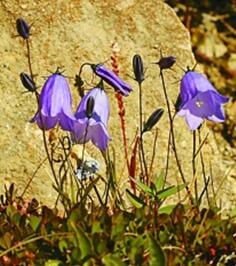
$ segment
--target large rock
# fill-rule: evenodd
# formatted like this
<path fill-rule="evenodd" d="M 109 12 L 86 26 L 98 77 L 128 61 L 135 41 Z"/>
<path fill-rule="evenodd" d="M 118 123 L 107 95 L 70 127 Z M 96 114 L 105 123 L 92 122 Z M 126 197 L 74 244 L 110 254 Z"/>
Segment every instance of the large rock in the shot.
<path fill-rule="evenodd" d="M 166 109 L 157 66 L 150 63 L 160 59 L 160 48 L 165 56 L 172 55 L 177 57 L 177 65 L 172 69 L 165 72 L 168 91 L 171 101 L 174 102 L 178 93 L 179 81 L 183 73 L 180 67 L 185 68 L 194 64 L 189 34 L 171 8 L 159 0 L 137 1 L 128 0 L 96 1 L 78 0 L 66 1 L 24 1 L 19 5 L 17 0 L 7 0 L 1 2 L 0 16 L 2 21 L 0 27 L 1 34 L 0 51 L 1 60 L 0 83 L 0 96 L 1 100 L 0 123 L 1 131 L 0 144 L 1 150 L 0 173 L 2 184 L 7 181 L 16 183 L 21 192 L 38 166 L 46 156 L 43 148 L 41 131 L 34 125 L 27 123 L 36 110 L 36 103 L 33 94 L 21 94 L 24 90 L 19 79 L 19 73 L 23 71 L 28 72 L 25 47 L 22 39 L 16 38 L 15 21 L 18 17 L 22 17 L 32 24 L 31 30 L 32 34 L 31 40 L 33 69 L 38 84 L 42 85 L 49 71 L 55 71 L 58 66 L 65 66 L 65 75 L 72 78 L 78 71 L 81 64 L 87 61 L 95 63 L 102 62 L 110 58 L 111 54 L 111 46 L 115 40 L 120 48 L 120 75 L 132 85 L 134 92 L 124 99 L 126 112 L 126 127 L 129 147 L 131 147 L 136 131 L 139 125 L 138 104 L 138 85 L 127 75 L 132 76 L 132 69 L 131 64 L 133 55 L 137 53 L 141 54 L 145 63 L 147 80 L 143 83 L 143 95 L 144 117 L 147 118 L 158 106 Z M 117 105 L 112 89 L 108 87 L 108 92 L 111 103 L 111 117 L 109 123 L 109 130 L 112 137 L 111 146 L 115 147 L 117 168 L 117 177 L 123 188 L 127 181 L 127 175 Z M 28 191 L 29 196 L 36 196 L 44 202 L 53 203 L 55 198 L 55 193 L 52 188 L 52 175 L 46 162 L 38 171 Z M 187 180 L 191 182 L 191 136 L 182 118 L 176 118 L 175 126 L 177 143 L 181 160 Z M 158 175 L 165 168 L 168 127 L 167 111 L 158 126 L 159 130 L 155 162 L 155 171 Z M 216 177 L 221 174 L 220 163 L 214 164 L 215 160 L 219 161 L 220 155 L 215 153 L 207 153 L 207 168 L 211 160 Z M 169 183 L 181 182 L 176 170 L 173 155 L 171 155 L 171 168 L 168 180 Z M 145 134 L 145 148 L 149 162 L 152 151 L 151 147 L 154 132 Z M 97 149 L 88 149 L 88 153 L 101 162 L 102 158 Z M 74 106 L 80 100 L 73 85 L 74 80 L 69 80 L 74 96 Z M 209 145 L 204 148 L 205 152 L 211 148 L 215 151 L 214 141 L 209 137 Z M 91 83 L 92 76 L 88 69 L 85 72 L 87 76 L 87 81 Z"/>

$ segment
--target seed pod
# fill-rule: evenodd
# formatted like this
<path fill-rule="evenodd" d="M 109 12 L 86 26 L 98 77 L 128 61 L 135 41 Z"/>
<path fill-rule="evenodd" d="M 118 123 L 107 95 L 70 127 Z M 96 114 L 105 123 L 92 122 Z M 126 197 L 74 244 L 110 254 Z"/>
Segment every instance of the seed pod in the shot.
<path fill-rule="evenodd" d="M 86 107 L 86 111 L 85 112 L 87 117 L 90 118 L 91 118 L 93 113 L 94 107 L 95 102 L 93 97 L 91 96 L 90 96 L 87 101 Z"/>
<path fill-rule="evenodd" d="M 167 56 L 169 57 L 162 57 L 157 63 L 159 66 L 161 70 L 171 68 L 176 61 L 176 57 L 172 56 Z"/>
<path fill-rule="evenodd" d="M 21 81 L 23 85 L 28 91 L 32 92 L 36 91 L 37 88 L 34 82 L 31 77 L 27 74 L 25 73 L 21 73 L 20 76 Z"/>
<path fill-rule="evenodd" d="M 142 132 L 142 134 L 146 132 L 151 130 L 155 124 L 159 121 L 163 114 L 164 110 L 165 109 L 159 108 L 161 109 L 158 109 L 152 113 L 150 117 L 149 117 L 147 121 L 144 125 Z"/>
<path fill-rule="evenodd" d="M 145 77 L 144 79 L 144 74 L 143 63 L 142 59 L 140 55 L 136 54 L 133 58 L 133 71 L 135 76 L 135 80 L 140 84 L 144 81 Z"/>
<path fill-rule="evenodd" d="M 28 39 L 30 34 L 30 28 L 29 26 L 24 19 L 20 18 L 19 17 L 16 21 L 16 26 L 18 34 L 24 39 Z"/>

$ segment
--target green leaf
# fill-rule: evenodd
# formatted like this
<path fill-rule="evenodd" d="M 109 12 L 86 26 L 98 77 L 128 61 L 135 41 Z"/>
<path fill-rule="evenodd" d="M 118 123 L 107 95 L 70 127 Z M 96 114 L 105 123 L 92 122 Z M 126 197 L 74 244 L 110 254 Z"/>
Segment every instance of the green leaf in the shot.
<path fill-rule="evenodd" d="M 136 179 L 133 179 L 132 177 L 132 179 L 142 191 L 152 196 L 154 196 L 153 190 L 148 186 L 140 181 Z"/>
<path fill-rule="evenodd" d="M 12 242 L 11 244 L 12 238 L 12 234 L 8 232 L 7 232 L 2 236 L 0 238 L 0 247 L 4 248 L 5 249 L 9 249 L 12 245 L 11 246 Z"/>
<path fill-rule="evenodd" d="M 153 237 L 152 235 L 149 235 L 148 241 L 149 243 L 149 248 L 150 254 L 149 265 L 152 266 L 165 266 L 167 265 L 166 261 L 166 257 L 164 252 L 161 247 Z"/>
<path fill-rule="evenodd" d="M 58 244 L 58 247 L 61 252 L 64 252 L 68 247 L 68 245 L 66 241 L 64 240 L 60 240 Z"/>
<path fill-rule="evenodd" d="M 57 260 L 49 260 L 45 262 L 44 266 L 62 266 L 63 265 L 61 261 Z"/>
<path fill-rule="evenodd" d="M 173 210 L 176 206 L 176 204 L 172 205 L 169 205 L 162 207 L 158 210 L 158 214 L 168 214 L 168 215 L 172 213 Z"/>
<path fill-rule="evenodd" d="M 42 217 L 35 216 L 31 216 L 29 219 L 30 221 L 30 225 L 35 232 L 38 228 L 41 221 Z"/>
<path fill-rule="evenodd" d="M 127 197 L 131 204 L 133 204 L 134 207 L 138 208 L 142 208 L 144 206 L 144 202 L 142 200 L 132 193 L 127 189 L 126 190 Z"/>
<path fill-rule="evenodd" d="M 165 189 L 158 192 L 157 191 L 157 196 L 159 200 L 167 198 L 171 196 L 186 187 L 183 183 L 182 185 L 172 186 L 169 187 Z"/>
<path fill-rule="evenodd" d="M 102 263 L 106 266 L 126 266 L 126 264 L 118 257 L 112 254 L 107 254 L 104 258 L 103 256 Z"/>
<path fill-rule="evenodd" d="M 158 191 L 162 189 L 164 185 L 165 179 L 165 173 L 163 172 L 156 178 L 155 183 L 156 191 Z"/>
<path fill-rule="evenodd" d="M 76 225 L 74 220 L 72 219 L 70 219 L 69 222 L 69 224 L 75 233 L 75 234 L 77 241 L 78 247 L 80 248 L 81 254 L 81 258 L 84 259 L 86 257 L 90 257 L 88 256 L 92 255 L 92 249 L 91 244 L 88 237 L 87 236 L 80 226 Z"/>

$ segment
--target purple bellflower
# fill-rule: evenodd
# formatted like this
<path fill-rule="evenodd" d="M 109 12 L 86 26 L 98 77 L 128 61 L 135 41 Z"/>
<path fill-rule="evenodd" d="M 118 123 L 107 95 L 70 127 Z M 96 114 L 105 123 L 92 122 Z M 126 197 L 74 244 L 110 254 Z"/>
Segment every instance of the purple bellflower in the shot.
<path fill-rule="evenodd" d="M 82 99 L 75 113 L 75 116 L 77 120 L 74 125 L 74 131 L 75 138 L 78 143 L 85 143 L 91 140 L 93 144 L 103 151 L 107 148 L 110 138 L 107 129 L 107 123 L 109 116 L 110 109 L 109 104 L 108 98 L 103 89 L 99 88 L 94 88 L 88 92 Z"/>
<path fill-rule="evenodd" d="M 187 123 L 190 130 L 196 130 L 200 126 L 204 119 L 210 120 L 216 122 L 223 122 L 225 119 L 224 110 L 223 112 L 222 104 L 228 102 L 229 98 L 222 95 L 218 93 L 214 87 L 208 80 L 208 79 L 201 74 L 193 71 L 187 71 L 181 81 L 180 90 L 180 98 L 181 102 L 179 106 L 177 114 L 184 117 Z"/>
<path fill-rule="evenodd" d="M 74 126 L 75 118 L 71 110 L 72 102 L 69 86 L 64 76 L 58 73 L 54 73 L 46 81 L 42 89 L 39 99 L 39 109 L 35 115 L 31 120 L 31 122 L 37 122 L 38 126 L 42 129 L 47 130 L 53 128 L 58 122 L 63 130 L 72 131 Z"/>
<path fill-rule="evenodd" d="M 114 72 L 107 68 L 102 64 L 98 64 L 96 65 L 91 65 L 92 69 L 93 69 L 94 73 L 111 86 L 117 91 L 123 95 L 127 97 L 132 90 L 132 89 L 130 85 L 126 83 L 115 74 Z"/>

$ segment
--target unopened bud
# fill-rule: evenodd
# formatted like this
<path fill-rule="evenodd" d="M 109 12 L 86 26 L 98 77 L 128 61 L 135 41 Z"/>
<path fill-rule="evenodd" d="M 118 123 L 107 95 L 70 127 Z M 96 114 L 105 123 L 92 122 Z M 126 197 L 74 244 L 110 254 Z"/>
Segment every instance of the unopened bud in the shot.
<path fill-rule="evenodd" d="M 150 117 L 149 117 L 147 121 L 144 125 L 143 129 L 142 134 L 147 131 L 150 131 L 153 127 L 160 119 L 162 116 L 164 112 L 164 109 L 160 108 L 161 109 L 158 109 L 152 113 Z"/>
<path fill-rule="evenodd" d="M 93 113 L 94 107 L 95 102 L 93 97 L 91 96 L 90 96 L 87 101 L 86 108 L 86 116 L 89 118 L 91 118 Z"/>
<path fill-rule="evenodd" d="M 144 79 L 144 74 L 143 63 L 142 59 L 140 55 L 136 54 L 133 58 L 133 69 L 135 77 L 135 79 L 140 85 L 143 82 L 145 78 Z"/>
<path fill-rule="evenodd" d="M 167 56 L 169 57 L 162 57 L 157 63 L 159 66 L 161 70 L 171 68 L 173 66 L 176 61 L 176 57 L 172 56 Z"/>
<path fill-rule="evenodd" d="M 17 31 L 20 36 L 25 39 L 28 39 L 30 34 L 30 28 L 29 26 L 24 19 L 20 18 L 19 17 L 16 21 L 16 25 Z"/>
<path fill-rule="evenodd" d="M 28 91 L 32 92 L 36 91 L 37 88 L 34 82 L 31 77 L 27 74 L 25 73 L 21 73 L 20 76 L 21 81 L 23 85 Z"/>

